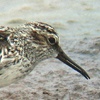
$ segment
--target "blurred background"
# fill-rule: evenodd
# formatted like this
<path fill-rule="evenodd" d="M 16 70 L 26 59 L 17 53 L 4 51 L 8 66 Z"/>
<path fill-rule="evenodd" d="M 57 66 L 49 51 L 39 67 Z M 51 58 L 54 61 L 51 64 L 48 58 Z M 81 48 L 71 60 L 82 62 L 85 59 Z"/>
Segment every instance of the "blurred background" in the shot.
<path fill-rule="evenodd" d="M 78 35 L 82 34 L 89 35 L 94 35 L 99 34 L 100 28 L 99 29 L 100 21 L 100 1 L 98 0 L 94 1 L 96 0 L 11 0 L 0 0 L 0 24 L 3 25 L 14 26 L 19 25 L 24 23 L 29 22 L 39 21 L 48 23 L 52 25 L 57 29 L 63 33 L 71 35 L 74 34 L 72 35 L 78 34 Z"/>
<path fill-rule="evenodd" d="M 0 26 L 4 26 L 17 27 L 28 22 L 35 22 L 35 21 L 48 23 L 54 27 L 60 37 L 60 44 L 61 46 L 68 55 L 76 62 L 80 65 L 87 71 L 91 78 L 90 80 L 86 80 L 78 73 L 72 70 L 72 69 L 58 61 L 59 60 L 52 59 L 44 61 L 36 67 L 32 73 L 24 79 L 20 81 L 19 82 L 6 87 L 0 89 L 0 100 L 100 100 L 100 0 L 0 0 Z"/>

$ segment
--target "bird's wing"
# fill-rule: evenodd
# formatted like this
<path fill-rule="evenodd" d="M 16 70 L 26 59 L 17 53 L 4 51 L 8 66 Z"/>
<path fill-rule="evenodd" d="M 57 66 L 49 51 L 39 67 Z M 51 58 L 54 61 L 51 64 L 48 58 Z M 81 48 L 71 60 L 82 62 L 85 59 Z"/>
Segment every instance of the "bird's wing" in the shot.
<path fill-rule="evenodd" d="M 0 52 L 3 47 L 7 47 L 11 44 L 9 44 L 7 38 L 8 40 L 8 36 L 10 36 L 11 32 L 9 31 L 11 31 L 9 27 L 5 27 L 1 26 L 0 29 Z"/>
<path fill-rule="evenodd" d="M 8 59 L 9 54 L 10 55 L 8 50 L 10 49 L 7 49 L 11 46 L 8 38 L 10 37 L 10 36 L 13 32 L 11 28 L 7 27 L 5 27 L 1 26 L 0 29 L 0 69 L 2 69 L 2 67 L 3 67 L 7 64 L 12 61 L 12 59 Z"/>

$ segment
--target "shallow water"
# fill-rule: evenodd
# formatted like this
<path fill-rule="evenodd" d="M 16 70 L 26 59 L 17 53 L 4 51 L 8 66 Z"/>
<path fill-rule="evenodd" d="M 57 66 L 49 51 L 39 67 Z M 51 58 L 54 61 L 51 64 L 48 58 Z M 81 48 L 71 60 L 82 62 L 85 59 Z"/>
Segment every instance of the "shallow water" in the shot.
<path fill-rule="evenodd" d="M 31 74 L 24 79 L 15 84 L 5 87 L 0 89 L 0 100 L 100 100 L 100 26 L 100 0 L 46 0 L 12 0 L 14 1 L 8 0 L 0 0 L 0 19 L 1 25 L 11 26 L 15 27 L 24 23 L 29 22 L 39 21 L 47 23 L 51 25 L 55 28 L 58 33 L 60 37 L 60 43 L 65 52 L 75 61 L 83 67 L 89 74 L 91 78 L 92 79 L 88 80 L 84 79 L 81 75 L 59 61 L 55 59 L 52 59 L 44 61 L 37 66 Z"/>

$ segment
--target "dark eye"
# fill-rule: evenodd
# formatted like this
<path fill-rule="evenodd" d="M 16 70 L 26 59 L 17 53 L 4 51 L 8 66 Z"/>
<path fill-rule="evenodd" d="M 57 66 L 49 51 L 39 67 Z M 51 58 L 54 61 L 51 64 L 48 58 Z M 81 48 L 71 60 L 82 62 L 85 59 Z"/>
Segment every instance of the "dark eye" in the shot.
<path fill-rule="evenodd" d="M 56 41 L 55 38 L 52 37 L 48 38 L 48 39 L 51 45 L 55 44 Z"/>

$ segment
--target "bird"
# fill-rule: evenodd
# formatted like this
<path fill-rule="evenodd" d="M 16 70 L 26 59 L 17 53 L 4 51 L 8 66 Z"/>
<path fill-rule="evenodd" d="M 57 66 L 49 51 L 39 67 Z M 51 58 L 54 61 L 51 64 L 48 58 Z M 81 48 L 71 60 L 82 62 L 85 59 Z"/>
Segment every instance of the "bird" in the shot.
<path fill-rule="evenodd" d="M 57 33 L 54 28 L 50 25 L 42 22 L 29 22 L 17 27 L 12 27 L 0 26 L 0 87 L 8 86 L 9 85 L 23 78 L 29 74 L 35 67 L 37 64 L 46 59 L 52 58 L 56 58 L 58 59 L 81 74 L 87 79 L 90 79 L 90 77 L 84 69 L 82 68 L 72 60 L 71 60 L 69 56 L 67 56 L 65 52 L 62 49 L 59 44 L 59 37 Z"/>

